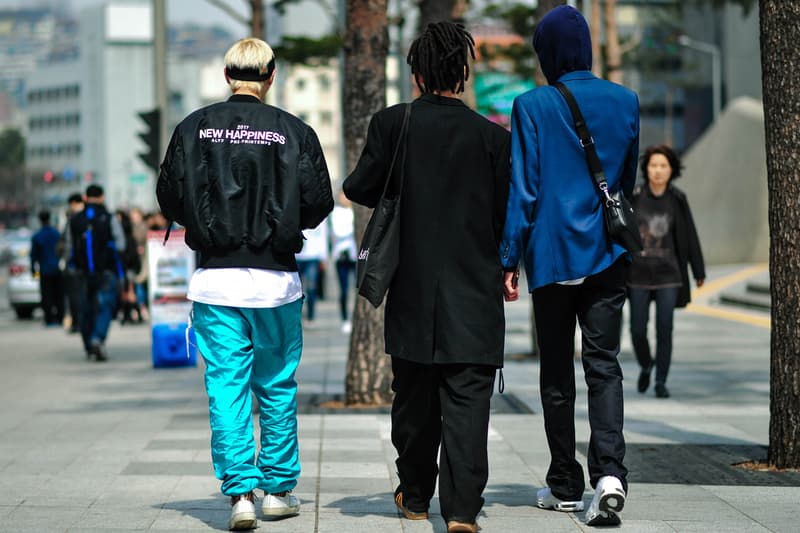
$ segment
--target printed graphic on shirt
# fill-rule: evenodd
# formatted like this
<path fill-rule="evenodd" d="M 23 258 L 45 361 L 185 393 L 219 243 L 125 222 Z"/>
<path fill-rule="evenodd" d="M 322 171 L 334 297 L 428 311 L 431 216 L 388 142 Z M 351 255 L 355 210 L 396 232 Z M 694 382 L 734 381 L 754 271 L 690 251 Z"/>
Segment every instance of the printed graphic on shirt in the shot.
<path fill-rule="evenodd" d="M 250 129 L 250 125 L 240 124 L 234 129 L 226 129 L 208 128 L 199 130 L 199 139 L 209 141 L 213 143 L 246 144 L 271 145 L 275 143 L 282 145 L 286 145 L 286 138 L 283 134 L 273 131 L 258 130 Z"/>
<path fill-rule="evenodd" d="M 644 222 L 644 231 L 640 231 L 643 241 L 644 248 L 648 251 L 648 255 L 663 255 L 664 248 L 668 248 L 668 244 L 664 242 L 664 239 L 669 233 L 671 222 L 669 213 L 658 214 L 652 213 Z"/>

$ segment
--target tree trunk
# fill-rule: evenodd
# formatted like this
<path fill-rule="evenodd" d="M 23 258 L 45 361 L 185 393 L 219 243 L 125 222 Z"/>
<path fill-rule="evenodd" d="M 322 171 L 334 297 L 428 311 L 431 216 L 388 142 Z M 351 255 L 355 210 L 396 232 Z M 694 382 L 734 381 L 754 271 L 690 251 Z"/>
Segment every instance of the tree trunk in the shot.
<path fill-rule="evenodd" d="M 251 15 L 250 26 L 251 36 L 261 39 L 265 39 L 265 24 L 264 17 L 263 0 L 248 0 L 251 8 Z"/>
<path fill-rule="evenodd" d="M 792 75 L 800 61 L 800 3 L 777 0 L 760 0 L 761 55 L 769 197 L 770 265 L 772 308 L 769 446 L 768 462 L 779 468 L 800 468 L 800 220 L 800 77 Z"/>
<path fill-rule="evenodd" d="M 456 0 L 420 0 L 418 4 L 419 6 L 419 17 L 417 23 L 418 33 L 421 33 L 426 27 L 428 23 L 453 20 L 454 11 L 460 2 Z"/>
<path fill-rule="evenodd" d="M 623 80 L 622 71 L 621 53 L 616 15 L 617 0 L 606 0 L 604 5 L 605 13 L 606 43 L 606 67 L 607 79 L 615 83 L 622 84 Z"/>
<path fill-rule="evenodd" d="M 603 62 L 601 42 L 602 30 L 601 4 L 600 0 L 591 0 L 591 9 L 589 25 L 590 29 L 592 56 L 592 72 L 598 77 L 603 77 Z"/>
<path fill-rule="evenodd" d="M 369 121 L 374 113 L 385 107 L 386 77 L 385 67 L 389 44 L 387 25 L 387 0 L 346 0 L 345 15 L 343 106 L 344 134 L 347 166 L 350 170 L 355 167 L 362 149 Z M 389 357 L 385 355 L 384 338 L 384 307 L 375 310 L 364 298 L 357 297 L 352 321 L 353 325 L 345 381 L 345 401 L 346 405 L 365 404 L 385 404 L 391 401 L 391 369 Z M 355 207 L 355 232 L 359 242 L 370 215 L 370 210 L 362 207 Z"/>
<path fill-rule="evenodd" d="M 540 0 L 538 3 L 534 13 L 535 19 L 537 23 L 551 10 L 559 5 L 564 5 L 567 0 Z M 542 71 L 541 66 L 537 59 L 536 67 L 534 74 L 534 81 L 537 86 L 544 86 L 548 84 L 546 77 Z M 536 347 L 535 342 L 534 343 L 534 352 Z"/>

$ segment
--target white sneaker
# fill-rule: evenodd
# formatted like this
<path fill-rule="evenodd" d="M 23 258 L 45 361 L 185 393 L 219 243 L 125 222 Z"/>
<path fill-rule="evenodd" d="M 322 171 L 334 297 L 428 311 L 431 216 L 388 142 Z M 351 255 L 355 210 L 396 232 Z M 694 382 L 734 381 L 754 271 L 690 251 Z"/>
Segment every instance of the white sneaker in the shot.
<path fill-rule="evenodd" d="M 347 334 L 351 333 L 352 329 L 352 325 L 350 321 L 346 321 L 342 324 L 341 331 L 342 333 Z"/>
<path fill-rule="evenodd" d="M 583 511 L 584 507 L 583 501 L 563 501 L 554 496 L 548 486 L 537 491 L 536 505 L 541 508 L 546 509 L 552 509 L 563 512 L 570 512 Z"/>
<path fill-rule="evenodd" d="M 300 505 L 298 499 L 289 491 L 285 491 L 280 493 L 272 494 L 265 492 L 265 496 L 262 502 L 262 513 L 267 518 L 276 518 L 292 516 L 299 514 Z"/>
<path fill-rule="evenodd" d="M 229 522 L 229 530 L 245 530 L 256 529 L 257 523 L 253 492 L 239 496 L 235 496 L 231 498 L 232 506 L 231 516 Z"/>
<path fill-rule="evenodd" d="M 613 476 L 604 476 L 599 479 L 594 496 L 585 516 L 586 524 L 590 526 L 599 526 L 618 525 L 622 522 L 618 513 L 621 512 L 624 506 L 626 495 L 620 480 Z"/>

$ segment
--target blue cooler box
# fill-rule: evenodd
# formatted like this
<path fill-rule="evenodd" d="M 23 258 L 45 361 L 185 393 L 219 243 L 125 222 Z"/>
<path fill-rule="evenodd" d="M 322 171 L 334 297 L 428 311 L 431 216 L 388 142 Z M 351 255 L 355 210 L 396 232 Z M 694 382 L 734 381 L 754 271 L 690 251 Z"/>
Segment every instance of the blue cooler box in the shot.
<path fill-rule="evenodd" d="M 186 333 L 187 323 L 169 323 L 167 324 L 157 324 L 152 327 L 152 358 L 154 367 L 167 367 L 196 366 L 197 352 L 195 334 L 193 328 L 189 333 L 188 356 L 187 352 Z"/>

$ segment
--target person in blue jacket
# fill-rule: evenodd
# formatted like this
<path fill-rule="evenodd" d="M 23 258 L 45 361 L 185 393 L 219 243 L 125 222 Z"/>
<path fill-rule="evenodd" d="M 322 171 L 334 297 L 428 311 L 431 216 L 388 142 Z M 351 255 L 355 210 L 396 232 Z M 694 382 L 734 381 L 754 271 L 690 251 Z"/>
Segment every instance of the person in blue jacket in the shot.
<path fill-rule="evenodd" d="M 518 299 L 518 263 L 523 260 L 533 301 L 540 352 L 540 384 L 546 435 L 551 455 L 546 487 L 537 492 L 537 506 L 560 511 L 583 511 L 584 472 L 575 458 L 574 410 L 575 406 L 574 333 L 576 320 L 582 330 L 582 360 L 587 384 L 591 433 L 588 454 L 589 480 L 596 491 L 585 517 L 588 525 L 618 525 L 627 490 L 624 460 L 622 371 L 618 362 L 622 308 L 626 298 L 625 279 L 630 256 L 625 249 L 607 238 L 599 193 L 589 169 L 567 103 L 553 84 L 560 81 L 573 93 L 592 135 L 611 190 L 632 194 L 636 175 L 639 128 L 638 99 L 635 93 L 619 85 L 597 78 L 591 72 L 591 43 L 588 25 L 578 10 L 562 5 L 549 12 L 538 24 L 532 42 L 549 84 L 516 97 L 512 113 L 512 175 L 505 227 L 500 251 L 505 272 L 504 287 L 506 301 Z"/>
<path fill-rule="evenodd" d="M 64 313 L 64 296 L 62 275 L 59 266 L 59 258 L 57 250 L 61 236 L 59 231 L 50 224 L 51 213 L 45 209 L 40 212 L 38 216 L 41 224 L 41 229 L 35 233 L 32 239 L 30 253 L 31 273 L 39 279 L 41 298 L 41 305 L 44 312 L 45 325 L 50 326 L 61 325 Z"/>

